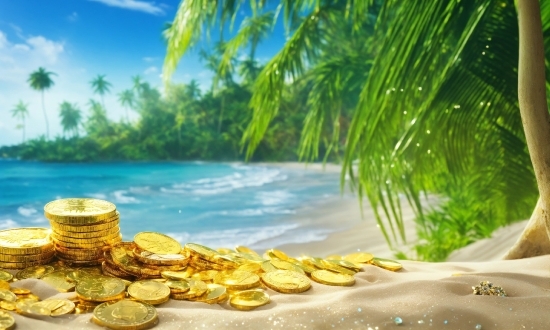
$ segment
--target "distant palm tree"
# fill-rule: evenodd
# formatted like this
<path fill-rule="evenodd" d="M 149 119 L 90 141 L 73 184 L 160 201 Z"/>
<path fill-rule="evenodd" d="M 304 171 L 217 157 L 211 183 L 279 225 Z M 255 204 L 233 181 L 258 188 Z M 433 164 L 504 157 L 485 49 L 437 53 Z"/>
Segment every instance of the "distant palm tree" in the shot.
<path fill-rule="evenodd" d="M 60 104 L 60 113 L 59 115 L 61 119 L 61 124 L 63 128 L 63 132 L 73 132 L 73 136 L 78 135 L 78 127 L 81 121 L 81 112 L 77 105 L 65 101 Z"/>
<path fill-rule="evenodd" d="M 45 91 L 55 84 L 51 78 L 51 75 L 56 75 L 55 73 L 46 71 L 43 67 L 39 67 L 38 71 L 32 72 L 28 80 L 27 80 L 32 88 L 36 90 L 41 92 L 42 103 L 42 107 L 45 120 L 46 128 L 46 138 L 49 139 L 49 125 L 44 103 L 44 91 Z"/>
<path fill-rule="evenodd" d="M 121 104 L 125 109 L 127 122 L 129 123 L 128 107 L 129 108 L 133 108 L 135 104 L 135 100 L 133 91 L 131 90 L 125 90 L 118 94 L 119 99 L 118 99 Z"/>
<path fill-rule="evenodd" d="M 132 77 L 133 86 L 132 88 L 134 91 L 138 93 L 139 96 L 143 86 L 143 82 L 141 78 L 141 76 L 137 75 L 133 76 Z"/>
<path fill-rule="evenodd" d="M 192 100 L 195 100 L 200 97 L 201 93 L 200 87 L 198 83 L 195 79 L 192 79 L 185 87 L 186 93 L 188 97 Z"/>
<path fill-rule="evenodd" d="M 17 126 L 22 128 L 22 141 L 24 144 L 25 140 L 25 119 L 29 114 L 28 109 L 28 105 L 24 103 L 20 100 L 16 106 L 11 110 L 12 116 L 13 117 L 21 121 L 21 122 L 22 123 Z"/>
<path fill-rule="evenodd" d="M 94 92 L 95 93 L 100 95 L 102 101 L 103 107 L 105 107 L 104 100 L 103 98 L 104 94 L 109 93 L 112 85 L 111 83 L 105 80 L 105 75 L 97 75 L 94 79 L 90 81 L 90 83 Z"/>

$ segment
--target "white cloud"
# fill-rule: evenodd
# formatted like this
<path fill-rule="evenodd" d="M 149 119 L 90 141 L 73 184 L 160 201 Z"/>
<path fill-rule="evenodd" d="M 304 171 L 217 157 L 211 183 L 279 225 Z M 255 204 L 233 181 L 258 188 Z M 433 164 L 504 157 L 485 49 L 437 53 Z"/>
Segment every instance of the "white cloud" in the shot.
<path fill-rule="evenodd" d="M 143 61 L 148 62 L 153 62 L 157 60 L 159 58 L 155 57 L 143 57 Z"/>
<path fill-rule="evenodd" d="M 155 15 L 164 15 L 165 11 L 161 8 L 162 7 L 154 2 L 150 2 L 137 0 L 88 0 L 91 1 L 98 2 L 112 7 L 116 7 L 130 10 L 139 11 Z"/>
<path fill-rule="evenodd" d="M 73 22 L 77 21 L 79 17 L 77 12 L 72 12 L 71 14 L 67 16 L 67 20 Z"/>
<path fill-rule="evenodd" d="M 27 44 L 32 46 L 33 50 L 38 53 L 38 55 L 45 59 L 46 63 L 52 64 L 56 63 L 59 55 L 64 51 L 64 47 L 62 43 L 55 42 L 47 39 L 42 36 L 37 36 L 35 37 L 31 37 L 27 39 Z M 21 50 L 26 51 L 25 49 L 20 47 Z"/>
<path fill-rule="evenodd" d="M 152 67 L 148 67 L 144 72 L 145 75 L 148 75 L 153 74 L 158 72 L 158 68 L 155 66 L 150 66 Z"/>

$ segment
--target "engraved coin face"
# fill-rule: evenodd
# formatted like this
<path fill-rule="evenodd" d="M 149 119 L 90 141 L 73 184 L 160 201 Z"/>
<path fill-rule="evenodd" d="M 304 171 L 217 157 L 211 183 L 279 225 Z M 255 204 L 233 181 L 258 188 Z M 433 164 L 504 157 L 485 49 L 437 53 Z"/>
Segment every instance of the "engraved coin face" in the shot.
<path fill-rule="evenodd" d="M 115 303 L 107 302 L 99 305 L 94 309 L 92 321 L 99 325 L 113 329 L 144 329 L 155 324 L 158 320 L 156 309 L 151 305 L 140 301 L 122 300 Z"/>
<path fill-rule="evenodd" d="M 232 290 L 245 290 L 253 287 L 259 285 L 260 279 L 258 275 L 251 272 L 241 270 L 237 270 L 231 273 L 220 277 L 217 281 L 219 283 L 226 286 Z"/>
<path fill-rule="evenodd" d="M 374 257 L 371 253 L 360 252 L 356 252 L 345 256 L 344 259 L 345 260 L 355 263 L 367 263 L 371 262 Z"/>
<path fill-rule="evenodd" d="M 308 277 L 303 274 L 294 271 L 286 270 L 278 270 L 276 271 L 269 272 L 262 275 L 262 280 L 266 286 L 278 292 L 285 293 L 298 293 L 306 291 L 311 287 L 311 282 Z"/>
<path fill-rule="evenodd" d="M 398 262 L 392 260 L 380 258 L 373 258 L 372 263 L 377 266 L 387 270 L 393 271 L 397 271 L 401 269 L 402 269 L 402 265 Z"/>
<path fill-rule="evenodd" d="M 165 284 L 157 281 L 149 280 L 144 280 L 132 283 L 128 288 L 128 294 L 133 298 L 140 301 L 144 301 L 153 304 L 161 303 L 166 301 L 169 297 L 170 293 L 170 288 Z"/>
<path fill-rule="evenodd" d="M 66 279 L 67 271 L 60 270 L 62 271 L 57 271 L 46 274 L 41 279 L 52 286 L 56 289 L 61 292 L 67 292 L 71 291 L 75 288 L 75 284 L 71 282 Z"/>
<path fill-rule="evenodd" d="M 105 277 L 98 277 L 90 279 L 84 279 L 78 282 L 76 289 L 77 296 L 82 299 L 92 301 L 107 301 L 124 294 L 126 287 L 125 283 L 121 280 L 117 278 Z"/>
<path fill-rule="evenodd" d="M 13 277 L 14 276 L 10 273 L 2 270 L 0 270 L 0 280 L 5 281 L 10 281 Z"/>
<path fill-rule="evenodd" d="M 110 214 L 116 212 L 116 206 L 112 203 L 103 200 L 87 198 L 70 198 L 66 199 L 62 199 L 50 202 L 45 205 L 44 210 L 47 215 L 51 215 L 55 217 L 91 217 L 106 214 Z"/>
<path fill-rule="evenodd" d="M 33 306 L 38 306 L 46 309 L 50 311 L 49 315 L 53 316 L 57 316 L 67 314 L 71 312 L 75 309 L 75 304 L 71 301 L 64 299 L 49 299 L 34 303 Z"/>
<path fill-rule="evenodd" d="M 51 244 L 49 236 L 51 232 L 48 228 L 13 228 L 15 229 L 0 230 L 0 248 L 4 247 L 9 248 L 23 249 L 28 248 L 36 248 Z"/>
<path fill-rule="evenodd" d="M 134 243 L 142 250 L 148 251 L 157 254 L 177 254 L 181 252 L 181 245 L 177 241 L 170 237 L 163 234 L 158 233 L 154 232 L 141 232 L 136 234 L 134 238 Z"/>
<path fill-rule="evenodd" d="M 188 282 L 184 280 L 168 280 L 164 283 L 170 288 L 170 293 L 182 293 L 186 292 L 190 290 L 190 287 Z"/>

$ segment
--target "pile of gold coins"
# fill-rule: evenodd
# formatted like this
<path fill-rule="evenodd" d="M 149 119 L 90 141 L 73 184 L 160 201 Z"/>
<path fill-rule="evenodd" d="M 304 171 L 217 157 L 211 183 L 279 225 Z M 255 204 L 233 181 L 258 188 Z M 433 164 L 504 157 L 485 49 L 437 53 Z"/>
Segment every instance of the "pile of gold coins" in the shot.
<path fill-rule="evenodd" d="M 102 248 L 122 241 L 119 225 L 119 215 L 114 204 L 106 201 L 94 199 L 70 198 L 53 201 L 44 206 L 45 216 L 50 222 L 52 229 L 51 238 L 55 245 L 56 255 L 58 259 L 74 266 L 84 266 L 99 265 L 103 260 Z"/>
<path fill-rule="evenodd" d="M 50 230 L 45 228 L 20 228 L 0 231 L 0 267 L 6 269 L 19 269 L 37 265 L 47 264 L 52 261 L 55 253 L 54 247 L 50 239 Z"/>
<path fill-rule="evenodd" d="M 56 316 L 71 313 L 93 313 L 92 320 L 95 324 L 114 329 L 143 329 L 156 325 L 159 320 L 155 307 L 173 299 L 199 302 L 211 304 L 226 303 L 237 310 L 250 310 L 270 303 L 269 290 L 289 294 L 301 293 L 310 289 L 313 281 L 324 285 L 341 286 L 354 286 L 355 280 L 354 275 L 369 264 L 397 272 L 402 267 L 398 262 L 374 257 L 370 254 L 359 252 L 344 256 L 334 255 L 323 258 L 304 256 L 294 259 L 278 249 L 270 249 L 261 255 L 252 249 L 242 246 L 214 249 L 194 243 L 188 243 L 183 246 L 171 237 L 155 232 L 143 232 L 136 234 L 132 242 L 122 242 L 118 227 L 118 214 L 114 205 L 108 202 L 89 199 L 67 199 L 46 204 L 45 211 L 54 231 L 49 242 L 47 228 L 24 228 L 0 231 L 0 252 L 10 256 L 29 255 L 33 250 L 51 254 L 49 258 L 37 258 L 32 260 L 48 260 L 40 264 L 25 264 L 23 269 L 15 274 L 15 280 L 34 278 L 44 281 L 61 292 L 74 292 L 72 299 L 54 299 L 41 301 L 29 291 L 10 287 L 11 274 L 0 271 L 0 308 L 29 316 L 42 315 Z M 3 322 L 6 314 L 0 313 L 0 329 L 10 321 Z M 10 248 L 25 248 L 25 255 L 19 250 L 3 250 L 4 245 Z M 54 242 L 57 260 L 51 260 Z M 42 233 L 42 241 L 35 239 L 36 232 Z"/>

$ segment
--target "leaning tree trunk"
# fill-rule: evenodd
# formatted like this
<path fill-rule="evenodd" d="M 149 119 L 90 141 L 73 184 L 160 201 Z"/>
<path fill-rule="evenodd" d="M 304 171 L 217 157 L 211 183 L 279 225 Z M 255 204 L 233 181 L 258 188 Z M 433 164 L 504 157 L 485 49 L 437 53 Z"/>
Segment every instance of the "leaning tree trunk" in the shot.
<path fill-rule="evenodd" d="M 519 54 L 518 77 L 518 92 L 520 112 L 525 132 L 526 139 L 538 186 L 540 197 L 529 222 L 521 236 L 504 258 L 511 259 L 530 257 L 550 253 L 550 118 L 547 107 L 545 69 L 545 61 L 539 0 L 518 0 L 517 4 L 519 27 Z"/>

